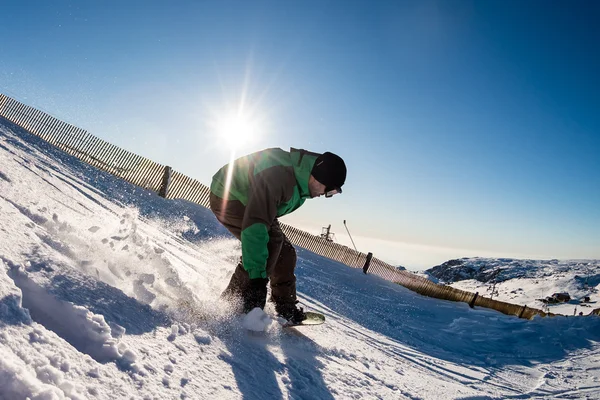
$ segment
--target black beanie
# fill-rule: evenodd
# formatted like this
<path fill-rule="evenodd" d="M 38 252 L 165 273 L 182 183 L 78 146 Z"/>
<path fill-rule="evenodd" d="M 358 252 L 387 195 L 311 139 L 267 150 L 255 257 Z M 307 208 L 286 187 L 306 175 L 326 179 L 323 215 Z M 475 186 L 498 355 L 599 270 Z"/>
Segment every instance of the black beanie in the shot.
<path fill-rule="evenodd" d="M 345 182 L 347 170 L 346 171 L 346 166 L 342 158 L 330 152 L 325 152 L 317 158 L 311 173 L 316 180 L 322 184 L 325 185 L 328 190 L 341 188 Z"/>

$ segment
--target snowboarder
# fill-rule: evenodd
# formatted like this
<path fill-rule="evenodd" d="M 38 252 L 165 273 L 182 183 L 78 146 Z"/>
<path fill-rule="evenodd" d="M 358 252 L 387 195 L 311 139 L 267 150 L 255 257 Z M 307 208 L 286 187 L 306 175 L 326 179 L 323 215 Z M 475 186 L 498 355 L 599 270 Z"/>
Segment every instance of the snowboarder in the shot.
<path fill-rule="evenodd" d="M 297 307 L 295 270 L 296 258 L 295 249 L 280 228 L 278 217 L 289 214 L 301 206 L 307 198 L 330 197 L 341 192 L 346 178 L 346 165 L 340 157 L 330 152 L 319 154 L 292 148 L 289 152 L 278 148 L 270 148 L 240 158 L 222 167 L 213 177 L 210 190 L 210 207 L 217 218 L 242 244 L 242 258 L 221 297 L 230 302 L 241 306 L 241 311 L 246 313 L 257 307 L 264 308 L 267 296 L 267 285 L 270 281 L 271 297 L 278 315 L 295 324 L 305 319 L 303 308 Z"/>

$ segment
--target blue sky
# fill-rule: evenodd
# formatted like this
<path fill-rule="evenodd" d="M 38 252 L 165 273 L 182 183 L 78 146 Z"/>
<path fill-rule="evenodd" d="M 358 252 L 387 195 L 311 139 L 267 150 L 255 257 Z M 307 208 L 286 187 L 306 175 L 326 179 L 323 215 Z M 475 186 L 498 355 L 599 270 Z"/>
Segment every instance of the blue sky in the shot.
<path fill-rule="evenodd" d="M 243 104 L 260 126 L 260 136 L 236 151 L 241 154 L 267 147 L 298 148 L 339 153 L 347 162 L 349 173 L 343 196 L 311 201 L 285 221 L 315 231 L 330 222 L 340 241 L 347 242 L 342 220 L 346 220 L 359 248 L 396 263 L 424 266 L 430 261 L 408 256 L 407 245 L 446 250 L 453 256 L 497 255 L 548 258 L 600 258 L 600 45 L 600 2 L 492 1 L 447 1 L 242 1 L 164 2 L 142 1 L 37 1 L 3 2 L 0 35 L 0 91 L 86 129 L 96 135 L 208 183 L 214 171 L 229 160 L 231 150 L 215 132 L 212 120 Z"/>

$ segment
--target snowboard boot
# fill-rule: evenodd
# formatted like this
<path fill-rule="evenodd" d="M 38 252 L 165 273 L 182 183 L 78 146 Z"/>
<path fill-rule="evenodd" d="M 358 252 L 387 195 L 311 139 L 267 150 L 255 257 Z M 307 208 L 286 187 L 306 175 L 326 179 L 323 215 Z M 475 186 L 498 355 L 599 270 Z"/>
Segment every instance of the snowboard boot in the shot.
<path fill-rule="evenodd" d="M 307 318 L 302 307 L 297 307 L 296 305 L 298 301 L 294 302 L 288 303 L 276 303 L 275 308 L 278 316 L 279 316 L 294 324 L 298 324 Z"/>

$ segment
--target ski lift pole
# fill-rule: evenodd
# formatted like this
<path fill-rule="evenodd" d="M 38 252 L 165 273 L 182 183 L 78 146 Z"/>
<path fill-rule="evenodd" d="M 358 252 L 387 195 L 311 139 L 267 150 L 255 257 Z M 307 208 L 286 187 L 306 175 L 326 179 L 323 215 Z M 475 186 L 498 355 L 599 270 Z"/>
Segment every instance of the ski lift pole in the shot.
<path fill-rule="evenodd" d="M 370 251 L 366 257 L 365 263 L 362 269 L 364 274 L 367 274 L 368 269 L 370 265 L 373 255 Z M 352 242 L 353 246 L 355 250 L 358 254 L 357 257 L 357 261 L 360 257 L 360 253 L 357 249 L 354 242 L 352 237 L 347 227 L 346 220 L 343 221 L 345 227 Z"/>
<path fill-rule="evenodd" d="M 348 229 L 346 224 L 346 220 L 343 220 L 344 225 L 352 242 L 353 246 L 355 250 L 355 251 L 359 252 L 358 251 L 353 240 L 351 235 Z"/>
<path fill-rule="evenodd" d="M 346 220 L 343 221 L 346 229 L 351 240 L 356 253 L 356 258 L 355 262 L 358 263 L 360 259 L 360 253 L 357 249 L 353 240 L 352 236 L 351 236 L 346 224 Z"/>

